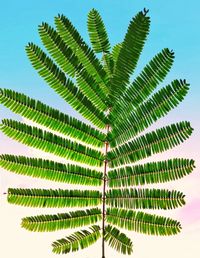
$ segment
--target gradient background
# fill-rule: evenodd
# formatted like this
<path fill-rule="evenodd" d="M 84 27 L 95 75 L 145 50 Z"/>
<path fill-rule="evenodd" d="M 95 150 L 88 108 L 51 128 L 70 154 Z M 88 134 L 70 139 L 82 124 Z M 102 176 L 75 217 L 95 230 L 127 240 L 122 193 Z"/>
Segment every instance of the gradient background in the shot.
<path fill-rule="evenodd" d="M 176 56 L 174 66 L 164 82 L 159 87 L 165 85 L 175 78 L 187 79 L 191 86 L 190 92 L 182 103 L 148 130 L 181 120 L 189 120 L 195 130 L 191 138 L 181 145 L 161 155 L 156 155 L 144 161 L 166 159 L 173 157 L 186 157 L 196 159 L 196 168 L 191 175 L 176 182 L 170 182 L 166 184 L 154 185 L 154 187 L 161 187 L 183 191 L 186 195 L 187 205 L 176 210 L 156 212 L 154 213 L 172 217 L 182 222 L 183 229 L 181 233 L 175 236 L 167 237 L 160 237 L 141 235 L 130 231 L 128 235 L 132 238 L 134 246 L 134 252 L 131 257 L 139 258 L 178 257 L 184 258 L 189 257 L 198 258 L 200 251 L 200 186 L 199 167 L 200 159 L 199 154 L 200 128 L 199 113 L 200 107 L 199 103 L 200 97 L 199 79 L 200 57 L 200 17 L 199 12 L 200 4 L 198 0 L 183 1 L 179 0 L 158 1 L 132 0 L 98 0 L 74 0 L 40 1 L 8 0 L 1 2 L 0 26 L 1 30 L 0 51 L 0 86 L 22 92 L 32 97 L 40 100 L 71 115 L 81 118 L 61 98 L 57 96 L 37 74 L 31 66 L 26 56 L 24 48 L 28 41 L 32 41 L 41 45 L 37 31 L 37 27 L 43 20 L 53 25 L 53 17 L 59 13 L 65 14 L 77 28 L 85 40 L 89 42 L 86 25 L 87 13 L 93 7 L 99 10 L 104 20 L 112 45 L 122 41 L 130 20 L 136 13 L 145 7 L 150 9 L 151 22 L 151 31 L 134 76 L 135 77 L 145 64 L 158 52 L 164 47 L 168 47 L 174 50 Z M 17 257 L 24 258 L 32 258 L 37 257 L 48 258 L 59 257 L 51 253 L 51 242 L 67 235 L 72 231 L 66 230 L 50 233 L 32 233 L 20 228 L 21 217 L 37 214 L 52 214 L 65 211 L 65 209 L 36 209 L 10 205 L 6 201 L 6 196 L 2 194 L 10 187 L 62 188 L 67 187 L 62 184 L 16 175 L 5 171 L 1 169 L 0 180 L 0 196 L 1 200 L 0 213 L 1 244 L 0 257 L 5 258 Z M 0 153 L 11 153 L 24 155 L 41 156 L 56 159 L 52 156 L 22 145 L 0 134 Z M 66 257 L 101 258 L 101 240 L 94 245 L 78 253 L 70 254 Z M 22 119 L 1 105 L 0 110 L 0 118 L 11 118 Z M 107 247 L 107 257 L 124 257 Z"/>

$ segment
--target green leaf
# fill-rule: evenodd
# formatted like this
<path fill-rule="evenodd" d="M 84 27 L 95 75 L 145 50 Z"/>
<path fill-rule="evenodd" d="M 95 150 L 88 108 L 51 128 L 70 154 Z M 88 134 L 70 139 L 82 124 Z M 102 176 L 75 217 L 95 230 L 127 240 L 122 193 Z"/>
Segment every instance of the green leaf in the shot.
<path fill-rule="evenodd" d="M 113 207 L 133 209 L 172 209 L 176 208 L 185 204 L 184 195 L 184 194 L 178 191 L 176 191 L 172 190 L 172 191 L 160 189 L 112 189 L 114 190 L 109 190 L 106 194 L 106 204 L 111 206 Z"/>
<path fill-rule="evenodd" d="M 94 80 L 92 76 L 88 74 L 85 70 L 82 69 L 76 73 L 76 81 L 79 88 L 83 93 L 98 109 L 102 111 L 106 111 L 108 107 L 108 100 L 106 96 L 99 86 L 99 84 Z"/>
<path fill-rule="evenodd" d="M 113 76 L 114 71 L 116 63 L 116 61 L 118 57 L 122 44 L 118 43 L 120 44 L 116 44 L 113 48 L 112 53 L 105 53 L 102 58 L 102 61 L 104 65 L 104 68 L 110 80 Z M 109 87 L 111 90 L 111 83 L 109 83 Z M 113 106 L 113 103 L 110 103 L 111 106 Z"/>
<path fill-rule="evenodd" d="M 91 231 L 85 230 L 83 230 L 76 232 L 69 236 L 65 238 L 60 239 L 54 242 L 53 242 L 52 246 L 53 248 L 53 252 L 59 254 L 66 254 L 66 253 L 78 251 L 79 249 L 83 249 L 93 244 L 101 237 L 100 228 L 99 226 L 95 225 L 94 225 L 89 228 L 90 230 Z"/>
<path fill-rule="evenodd" d="M 42 150 L 64 158 L 87 164 L 93 166 L 102 166 L 104 158 L 101 152 L 90 148 L 85 146 L 61 137 L 46 131 L 44 131 L 36 127 L 30 126 L 27 125 L 14 120 L 10 120 L 4 119 L 0 128 L 3 133 L 13 139 L 18 141 L 31 147 L 37 148 Z"/>
<path fill-rule="evenodd" d="M 141 136 L 130 142 L 124 144 L 108 152 L 107 157 L 109 161 L 109 167 L 113 167 L 130 163 L 135 162 L 148 157 L 154 154 L 163 152 L 181 143 L 188 138 L 191 134 L 193 130 L 189 122 L 184 121 L 178 123 L 167 126 L 156 130 Z"/>
<path fill-rule="evenodd" d="M 130 23 L 119 53 L 116 64 L 112 80 L 111 82 L 112 84 L 111 98 L 118 101 L 119 96 L 123 93 L 126 88 L 126 85 L 129 83 L 129 79 L 135 68 L 137 64 L 138 60 L 143 48 L 147 35 L 149 31 L 150 19 L 146 15 L 146 9 L 144 12 L 140 12 L 132 19 Z"/>
<path fill-rule="evenodd" d="M 31 207 L 43 207 L 41 208 L 50 207 L 59 207 L 57 208 L 66 207 L 79 207 L 96 206 L 101 204 L 101 193 L 98 191 L 90 190 L 65 190 L 59 189 L 55 190 L 51 189 L 31 189 L 9 188 L 8 191 L 8 197 L 7 195 L 8 202 L 13 204 Z"/>
<path fill-rule="evenodd" d="M 184 98 L 187 93 L 189 88 L 189 84 L 187 84 L 185 80 L 174 80 L 171 84 L 166 86 L 156 93 L 148 100 L 142 104 L 136 109 L 128 116 L 124 116 L 123 122 L 121 118 L 121 120 L 116 121 L 117 119 L 113 120 L 114 124 L 114 127 L 109 137 L 112 146 L 122 143 L 132 138 L 155 122 L 160 118 L 166 115 L 170 111 L 178 105 Z M 113 137 L 113 142 L 112 140 Z"/>
<path fill-rule="evenodd" d="M 105 138 L 104 134 L 92 127 L 80 121 L 75 118 L 69 116 L 51 107 L 46 105 L 39 101 L 33 99 L 21 93 L 16 92 L 8 89 L 0 89 L 0 103 L 4 104 L 5 106 L 9 108 L 14 112 L 23 116 L 52 130 L 56 131 L 65 135 L 92 145 L 96 147 L 103 147 Z"/>
<path fill-rule="evenodd" d="M 108 183 L 109 187 L 126 187 L 136 185 L 140 185 L 158 183 L 162 183 L 170 181 L 179 179 L 191 173 L 194 168 L 194 160 L 184 159 L 168 159 L 170 160 L 156 162 L 152 162 L 140 165 L 124 167 L 112 170 L 108 172 Z"/>
<path fill-rule="evenodd" d="M 117 228 L 110 226 L 112 225 L 107 225 L 105 228 L 105 241 L 107 241 L 109 245 L 117 251 L 123 253 L 121 254 L 126 254 L 130 255 L 133 251 L 133 247 L 132 242 L 125 234 L 120 232 Z"/>
<path fill-rule="evenodd" d="M 37 70 L 39 74 L 49 85 L 51 87 L 66 101 L 77 111 L 81 113 L 84 117 L 90 121 L 95 125 L 100 128 L 105 128 L 106 117 L 105 117 L 104 113 L 98 110 L 83 94 L 75 85 L 72 80 L 66 78 L 66 76 L 41 49 L 37 46 L 31 43 L 26 47 L 26 51 L 29 58 L 33 67 Z"/>
<path fill-rule="evenodd" d="M 114 68 L 114 62 L 112 56 L 113 55 L 109 53 L 105 53 L 102 58 L 102 61 L 104 65 L 104 68 L 109 78 L 111 78 L 113 74 Z"/>
<path fill-rule="evenodd" d="M 65 43 L 54 28 L 53 28 L 46 23 L 42 23 L 38 28 L 39 34 L 43 44 L 55 61 L 65 73 L 72 77 L 75 77 L 76 70 L 79 65 L 80 67 L 80 64 L 78 59 L 70 47 L 67 45 Z"/>
<path fill-rule="evenodd" d="M 107 109 L 105 102 L 106 96 L 94 79 L 87 72 L 79 61 L 77 57 L 70 47 L 64 42 L 56 31 L 46 23 L 43 23 L 39 28 L 40 36 L 44 45 L 54 59 L 62 69 L 65 72 L 69 75 L 76 78 L 77 83 L 79 88 L 82 92 L 97 108 L 103 111 Z"/>
<path fill-rule="evenodd" d="M 87 71 L 95 80 L 99 85 L 106 95 L 109 92 L 107 85 L 107 82 L 106 73 L 103 68 L 103 67 L 100 62 L 95 55 L 92 49 L 88 47 L 88 46 L 82 38 L 76 29 L 69 20 L 69 19 L 64 16 L 64 15 L 60 15 L 56 17 L 55 18 L 55 22 L 58 33 L 65 43 L 74 51 L 80 62 Z"/>
<path fill-rule="evenodd" d="M 114 46 L 112 50 L 112 57 L 115 65 L 116 65 L 118 58 L 120 52 L 122 47 L 122 43 L 119 43 L 115 45 Z"/>
<path fill-rule="evenodd" d="M 112 110 L 111 117 L 119 117 L 118 120 L 127 117 L 134 108 L 139 106 L 153 91 L 157 86 L 158 84 L 164 80 L 169 71 L 172 66 L 174 59 L 174 53 L 167 48 L 165 48 L 159 53 L 146 65 L 142 71 L 122 95 L 118 102 L 117 101 Z"/>
<path fill-rule="evenodd" d="M 92 45 L 93 49 L 96 53 L 98 53 L 105 52 L 103 53 L 109 52 L 110 46 L 107 33 L 102 19 L 98 11 L 94 9 L 92 9 L 88 14 L 88 18 L 87 25 L 90 38 L 90 41 Z"/>
<path fill-rule="evenodd" d="M 5 169 L 18 174 L 30 176 L 38 178 L 46 179 L 65 183 L 85 185 L 98 186 L 102 185 L 102 181 L 103 173 L 97 171 L 75 165 L 69 164 L 64 164 L 56 162 L 50 160 L 46 160 L 34 158 L 4 154 L 0 156 L 0 166 Z"/>
<path fill-rule="evenodd" d="M 82 210 L 72 211 L 68 213 L 63 213 L 52 215 L 42 215 L 23 218 L 22 221 L 21 226 L 27 230 L 40 232 L 49 231 L 47 232 L 54 231 L 64 229 L 80 227 L 84 226 L 98 222 L 102 218 L 101 211 L 101 210 L 97 208 L 93 208 L 93 209 Z"/>
<path fill-rule="evenodd" d="M 112 209 L 107 209 L 106 215 L 106 219 L 108 223 L 115 225 L 128 230 L 135 231 L 139 233 L 141 233 L 153 235 L 162 235 L 160 236 L 169 235 L 173 235 L 179 233 L 181 229 L 181 224 L 177 221 L 170 218 L 165 217 L 161 216 L 153 215 L 147 213 L 141 212 L 137 212 L 130 210 L 119 209 L 115 208 L 110 208 Z"/>

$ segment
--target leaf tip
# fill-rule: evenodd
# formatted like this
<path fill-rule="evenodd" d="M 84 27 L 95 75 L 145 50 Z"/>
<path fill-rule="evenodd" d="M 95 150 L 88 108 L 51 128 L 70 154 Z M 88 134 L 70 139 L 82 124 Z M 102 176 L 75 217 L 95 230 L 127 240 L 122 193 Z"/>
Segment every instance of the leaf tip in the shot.
<path fill-rule="evenodd" d="M 144 16 L 148 15 L 146 14 L 149 13 L 149 9 L 144 8 L 142 13 L 143 13 Z"/>

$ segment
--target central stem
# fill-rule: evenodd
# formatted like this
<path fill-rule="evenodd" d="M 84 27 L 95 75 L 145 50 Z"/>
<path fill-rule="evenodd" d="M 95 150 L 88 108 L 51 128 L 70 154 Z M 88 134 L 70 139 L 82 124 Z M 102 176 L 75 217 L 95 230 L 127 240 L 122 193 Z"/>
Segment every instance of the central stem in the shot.
<path fill-rule="evenodd" d="M 103 210 L 102 227 L 102 236 L 103 234 L 102 239 L 102 258 L 105 258 L 105 218 L 106 214 L 104 213 L 106 213 L 105 209 L 106 201 L 106 195 L 105 197 L 106 190 L 107 174 L 108 161 L 107 158 L 104 161 L 104 168 L 103 185 Z M 105 158 L 107 155 L 108 150 L 109 144 L 106 140 L 105 145 Z M 109 125 L 106 125 L 107 134 L 109 131 L 109 127 L 110 129 Z"/>

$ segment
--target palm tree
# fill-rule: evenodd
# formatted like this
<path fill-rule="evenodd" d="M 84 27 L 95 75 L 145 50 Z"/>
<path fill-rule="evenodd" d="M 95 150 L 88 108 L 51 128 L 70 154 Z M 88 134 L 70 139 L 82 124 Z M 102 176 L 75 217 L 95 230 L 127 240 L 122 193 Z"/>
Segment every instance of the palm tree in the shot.
<path fill-rule="evenodd" d="M 2 168 L 18 174 L 71 184 L 101 187 L 102 190 L 26 189 L 18 189 L 9 188 L 7 193 L 8 203 L 32 207 L 80 207 L 80 210 L 52 215 L 42 215 L 22 218 L 22 227 L 31 231 L 53 231 L 90 225 L 89 229 L 84 229 L 53 243 L 53 253 L 63 253 L 73 252 L 88 247 L 102 237 L 102 257 L 105 257 L 105 242 L 119 252 L 126 254 L 132 254 L 132 242 L 124 233 L 120 232 L 118 228 L 154 235 L 171 235 L 180 232 L 181 226 L 179 222 L 170 218 L 150 214 L 136 209 L 173 209 L 185 204 L 184 194 L 175 190 L 141 188 L 147 184 L 162 183 L 182 178 L 192 172 L 194 165 L 193 159 L 177 158 L 140 164 L 134 163 L 158 153 L 163 152 L 180 144 L 190 136 L 193 130 L 189 122 L 185 121 L 169 125 L 147 133 L 139 134 L 178 105 L 184 98 L 188 91 L 189 85 L 185 80 L 175 80 L 155 93 L 153 92 L 158 84 L 164 80 L 173 63 L 175 53 L 166 48 L 159 53 L 147 64 L 139 75 L 131 82 L 131 76 L 136 66 L 149 32 L 150 20 L 145 9 L 137 14 L 131 21 L 123 41 L 111 48 L 104 24 L 98 11 L 93 9 L 89 12 L 87 25 L 92 48 L 87 45 L 70 21 L 63 15 L 58 15 L 55 19 L 56 29 L 43 22 L 39 27 L 39 34 L 44 46 L 48 50 L 49 56 L 38 46 L 30 42 L 25 48 L 32 65 L 43 79 L 66 101 L 87 120 L 93 125 L 78 120 L 26 95 L 7 89 L 0 89 L 0 102 L 14 112 L 45 127 L 45 130 L 17 121 L 9 119 L 3 119 L 1 126 L 2 132 L 11 138 L 27 145 L 75 162 L 76 163 L 61 163 L 46 159 L 4 154 L 0 156 L 0 164 Z M 98 59 L 96 53 L 103 56 Z M 140 186 L 138 190 L 135 186 Z"/>

